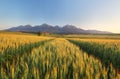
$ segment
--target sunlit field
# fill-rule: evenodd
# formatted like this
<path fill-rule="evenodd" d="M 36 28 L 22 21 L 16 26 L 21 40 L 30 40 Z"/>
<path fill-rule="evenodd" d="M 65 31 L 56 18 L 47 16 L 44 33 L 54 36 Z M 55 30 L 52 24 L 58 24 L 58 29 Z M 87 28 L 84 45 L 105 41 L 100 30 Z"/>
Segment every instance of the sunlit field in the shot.
<path fill-rule="evenodd" d="M 0 33 L 0 79 L 120 79 L 120 43 L 119 36 L 115 36 L 117 37 L 117 39 L 113 38 L 111 40 L 111 36 L 104 37 L 100 36 L 101 38 L 91 37 L 93 38 L 80 38 L 82 37 L 73 38 L 71 35 L 69 39 L 68 36 L 59 36 L 55 37 L 55 34 L 53 37 L 47 36 L 39 36 L 31 34 L 5 33 Z"/>

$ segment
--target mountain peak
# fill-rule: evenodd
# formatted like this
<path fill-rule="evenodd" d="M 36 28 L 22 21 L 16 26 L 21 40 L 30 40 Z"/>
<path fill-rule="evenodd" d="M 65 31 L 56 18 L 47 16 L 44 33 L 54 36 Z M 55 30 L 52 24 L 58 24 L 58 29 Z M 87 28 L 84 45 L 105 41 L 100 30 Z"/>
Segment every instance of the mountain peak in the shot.
<path fill-rule="evenodd" d="M 78 28 L 72 25 L 68 25 L 68 24 L 64 26 L 63 27 L 63 28 L 70 29 L 78 29 Z"/>
<path fill-rule="evenodd" d="M 39 26 L 41 27 L 53 27 L 53 26 L 46 23 L 45 23 L 41 25 Z"/>
<path fill-rule="evenodd" d="M 32 27 L 32 26 L 28 24 L 28 25 L 23 26 L 29 28 L 31 27 Z"/>
<path fill-rule="evenodd" d="M 43 26 L 52 26 L 46 23 L 44 23 L 40 25 Z"/>

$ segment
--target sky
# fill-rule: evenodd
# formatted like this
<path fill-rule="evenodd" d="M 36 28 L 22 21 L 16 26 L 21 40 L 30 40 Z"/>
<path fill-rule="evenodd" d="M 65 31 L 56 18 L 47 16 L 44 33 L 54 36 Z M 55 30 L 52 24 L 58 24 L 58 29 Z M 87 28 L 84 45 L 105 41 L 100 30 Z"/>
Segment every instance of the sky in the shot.
<path fill-rule="evenodd" d="M 78 27 L 78 28 L 99 30 L 104 31 L 109 31 L 115 33 L 120 33 L 120 0 L 0 0 L 0 30 L 16 26 L 23 25 L 28 25 L 26 24 L 35 25 L 40 25 L 44 23 L 46 23 L 52 25 L 58 25 L 63 26 L 67 24 L 74 25 Z"/>

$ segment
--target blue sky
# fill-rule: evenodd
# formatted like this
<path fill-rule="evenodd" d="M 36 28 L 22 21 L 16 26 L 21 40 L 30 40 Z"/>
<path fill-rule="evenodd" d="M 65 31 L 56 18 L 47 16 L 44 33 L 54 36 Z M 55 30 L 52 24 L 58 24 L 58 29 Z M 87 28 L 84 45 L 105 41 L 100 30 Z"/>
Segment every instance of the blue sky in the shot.
<path fill-rule="evenodd" d="M 53 25 L 58 25 L 62 26 L 67 24 L 71 24 L 84 29 L 94 29 L 106 31 L 110 31 L 116 33 L 120 33 L 120 0 L 0 0 L 0 29 L 4 29 L 9 28 L 14 26 L 30 24 L 33 25 L 39 25 L 43 23 L 47 23 Z"/>

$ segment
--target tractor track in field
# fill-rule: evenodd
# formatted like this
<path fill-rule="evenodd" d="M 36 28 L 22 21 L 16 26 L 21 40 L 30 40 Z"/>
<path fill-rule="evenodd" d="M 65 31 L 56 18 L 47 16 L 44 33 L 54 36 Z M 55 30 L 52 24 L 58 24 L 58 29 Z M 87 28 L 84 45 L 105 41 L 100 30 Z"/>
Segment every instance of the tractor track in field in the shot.
<path fill-rule="evenodd" d="M 103 58 L 102 56 L 103 56 L 102 53 L 101 54 L 102 56 L 100 58 L 99 55 L 97 54 L 98 51 L 100 53 L 99 51 L 96 50 L 96 52 L 92 50 L 91 49 L 94 49 L 94 46 L 92 46 L 90 47 L 90 51 L 86 49 L 89 49 L 88 47 L 85 46 L 81 47 L 82 46 L 81 44 L 80 45 L 78 41 L 75 41 L 75 40 L 69 40 L 69 39 L 67 39 L 68 41 L 73 44 L 80 48 L 80 50 L 81 50 L 87 53 L 89 56 L 93 56 L 94 58 L 97 58 L 99 61 L 101 61 L 102 64 L 103 64 L 103 66 L 105 66 L 106 68 L 110 67 L 111 64 L 112 63 L 112 65 L 114 68 L 116 73 L 119 73 L 120 74 L 120 66 L 119 66 L 120 64 L 119 63 L 120 63 L 120 61 L 117 61 L 117 66 L 115 66 L 116 64 L 114 62 L 111 62 L 112 60 L 110 60 L 108 59 L 108 60 L 103 60 L 108 57 L 109 58 L 109 56 L 106 55 L 106 57 Z M 101 51 L 104 52 L 104 50 Z M 104 53 L 105 54 L 109 52 Z M 93 54 L 92 52 L 94 52 Z M 114 52 L 114 51 L 111 51 Z M 113 54 L 116 55 L 116 54 Z M 112 59 L 112 56 L 111 59 Z M 96 54 L 95 53 L 96 53 Z M 105 61 L 106 61 L 106 62 Z"/>
<path fill-rule="evenodd" d="M 27 44 L 20 46 L 16 49 L 14 49 L 10 48 L 3 52 L 5 53 L 1 54 L 0 52 L 0 64 L 2 64 L 6 62 L 4 61 L 9 61 L 7 62 L 14 60 L 16 60 L 18 56 L 19 57 L 20 57 L 26 53 L 28 54 L 32 52 L 31 51 L 35 48 L 39 47 L 41 45 L 45 45 L 43 44 L 47 41 L 49 41 L 54 40 L 52 39 L 50 40 L 46 40 L 34 43 L 28 44 Z"/>
<path fill-rule="evenodd" d="M 13 55 L 12 56 L 2 60 L 1 58 L 1 64 L 6 74 L 4 74 L 0 73 L 0 78 L 3 79 L 4 79 L 4 76 L 8 76 L 5 78 L 15 79 L 19 78 L 31 79 L 80 79 L 88 79 L 86 78 L 94 79 L 98 79 L 100 78 L 111 79 L 115 78 L 114 74 L 115 74 L 114 72 L 110 71 L 102 65 L 101 61 L 98 60 L 98 59 L 91 55 L 89 55 L 85 52 L 80 49 L 80 47 L 75 44 L 64 38 L 56 38 L 54 39 L 49 40 L 45 41 L 42 41 L 32 46 L 33 45 L 28 45 L 24 51 L 22 52 L 20 52 L 21 48 L 19 51 L 16 51 L 20 53 L 14 54 L 15 53 L 9 55 Z M 8 63 L 5 62 L 8 60 Z"/>

